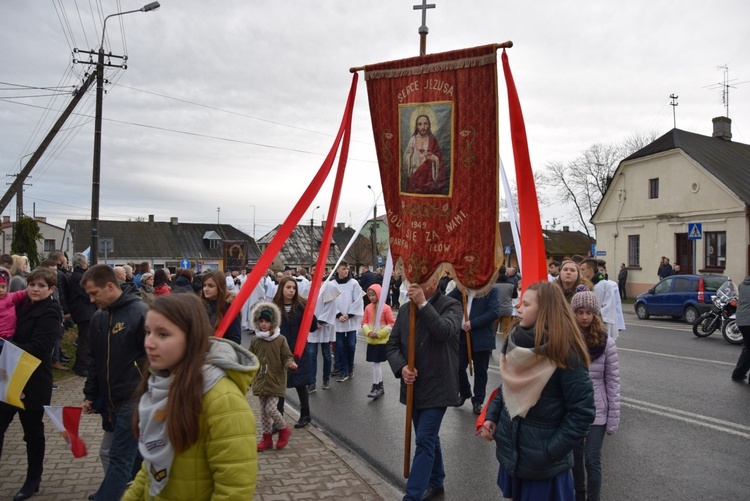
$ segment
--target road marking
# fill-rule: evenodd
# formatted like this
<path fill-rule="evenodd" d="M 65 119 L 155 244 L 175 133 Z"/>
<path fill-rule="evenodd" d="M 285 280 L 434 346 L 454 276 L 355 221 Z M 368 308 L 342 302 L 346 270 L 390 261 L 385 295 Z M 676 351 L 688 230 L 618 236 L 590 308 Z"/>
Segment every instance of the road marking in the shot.
<path fill-rule="evenodd" d="M 625 326 L 638 327 L 643 327 L 656 329 L 667 330 L 682 332 L 692 332 L 692 326 L 684 325 L 677 325 L 663 326 L 650 323 L 628 323 L 626 322 Z"/>
<path fill-rule="evenodd" d="M 673 408 L 629 398 L 621 397 L 621 405 L 688 423 L 697 425 L 745 438 L 750 440 L 750 427 L 739 424 L 718 419 Z"/>
<path fill-rule="evenodd" d="M 725 365 L 734 367 L 736 364 L 736 362 L 728 362 L 705 359 L 693 357 L 688 357 L 668 354 L 648 351 L 624 348 L 618 347 L 618 352 L 630 352 L 643 354 L 654 355 L 663 357 L 702 362 L 715 363 L 713 364 Z"/>

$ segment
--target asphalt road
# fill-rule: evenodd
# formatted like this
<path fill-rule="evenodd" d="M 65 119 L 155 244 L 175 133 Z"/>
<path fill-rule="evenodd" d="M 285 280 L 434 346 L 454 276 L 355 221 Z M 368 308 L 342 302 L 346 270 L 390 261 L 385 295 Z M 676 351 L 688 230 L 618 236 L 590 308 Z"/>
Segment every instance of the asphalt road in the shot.
<path fill-rule="evenodd" d="M 604 439 L 602 500 L 675 500 L 698 499 L 750 500 L 750 478 L 747 473 L 750 462 L 750 385 L 731 381 L 730 374 L 742 348 L 727 344 L 718 332 L 707 338 L 697 339 L 685 323 L 664 319 L 638 320 L 633 314 L 626 314 L 627 331 L 618 338 L 622 391 L 621 427 L 617 433 Z M 387 364 L 383 364 L 386 394 L 375 402 L 366 397 L 372 385 L 371 366 L 365 360 L 364 338 L 358 340 L 356 356 L 356 377 L 344 383 L 332 382 L 332 390 L 320 390 L 311 396 L 311 407 L 314 424 L 342 442 L 370 463 L 397 486 L 403 486 L 405 407 L 398 403 L 398 384 Z M 475 417 L 468 402 L 463 408 L 450 408 L 446 415 L 440 432 L 447 473 L 445 484 L 447 500 L 499 499 L 500 493 L 495 482 L 498 468 L 494 445 L 473 436 Z M 499 384 L 498 359 L 492 356 L 488 393 Z M 287 401 L 296 406 L 296 394 L 290 390 Z"/>

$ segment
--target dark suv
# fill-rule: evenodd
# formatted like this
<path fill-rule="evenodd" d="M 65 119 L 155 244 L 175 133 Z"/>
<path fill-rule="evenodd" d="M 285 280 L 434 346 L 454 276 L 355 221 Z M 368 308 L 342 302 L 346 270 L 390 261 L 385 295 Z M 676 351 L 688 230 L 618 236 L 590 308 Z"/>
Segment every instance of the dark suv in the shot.
<path fill-rule="evenodd" d="M 666 315 L 671 316 L 675 319 L 683 318 L 687 323 L 692 324 L 700 314 L 711 309 L 711 297 L 723 283 L 730 278 L 719 275 L 673 275 L 662 280 L 648 291 L 637 296 L 634 307 L 637 315 L 640 319 L 647 319 L 652 315 Z"/>

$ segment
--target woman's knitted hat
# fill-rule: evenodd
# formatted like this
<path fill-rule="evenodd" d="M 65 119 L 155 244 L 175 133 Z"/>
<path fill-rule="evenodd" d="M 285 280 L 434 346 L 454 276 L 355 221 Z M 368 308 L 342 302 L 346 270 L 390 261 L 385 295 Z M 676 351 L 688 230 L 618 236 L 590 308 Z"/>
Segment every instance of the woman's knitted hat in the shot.
<path fill-rule="evenodd" d="M 585 291 L 578 292 L 572 297 L 571 306 L 574 312 L 580 309 L 585 308 L 598 315 L 600 314 L 600 305 L 596 295 L 592 292 L 587 290 Z"/>

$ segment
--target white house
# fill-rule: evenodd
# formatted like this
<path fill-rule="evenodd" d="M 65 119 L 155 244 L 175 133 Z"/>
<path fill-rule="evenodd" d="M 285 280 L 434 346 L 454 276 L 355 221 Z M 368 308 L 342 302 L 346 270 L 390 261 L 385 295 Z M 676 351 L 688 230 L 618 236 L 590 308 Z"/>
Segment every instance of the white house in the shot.
<path fill-rule="evenodd" d="M 750 198 L 750 145 L 731 141 L 731 119 L 723 117 L 713 119 L 714 130 L 712 137 L 674 129 L 621 161 L 601 202 L 591 220 L 596 227 L 598 251 L 605 251 L 610 269 L 619 269 L 621 263 L 625 263 L 629 271 L 627 289 L 629 297 L 644 292 L 658 281 L 657 270 L 662 256 L 668 257 L 672 264 L 680 265 L 682 274 L 724 274 L 739 282 L 749 273 L 748 261 Z"/>
<path fill-rule="evenodd" d="M 45 217 L 36 217 L 35 219 L 40 229 L 43 239 L 37 242 L 37 251 L 40 257 L 46 257 L 52 250 L 60 250 L 63 242 L 63 237 L 64 229 L 54 225 L 47 223 Z M 10 220 L 10 216 L 3 216 L 0 245 L 0 254 L 11 254 L 11 245 L 13 237 L 13 224 Z"/>

